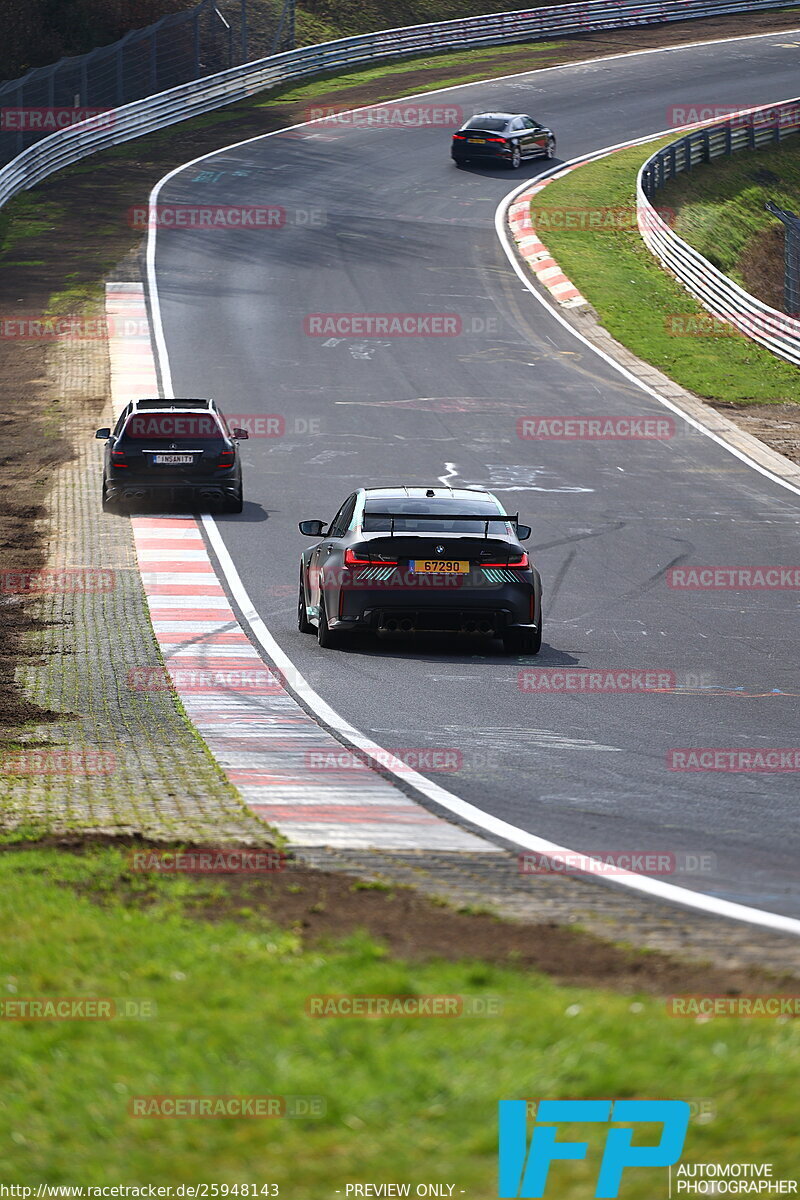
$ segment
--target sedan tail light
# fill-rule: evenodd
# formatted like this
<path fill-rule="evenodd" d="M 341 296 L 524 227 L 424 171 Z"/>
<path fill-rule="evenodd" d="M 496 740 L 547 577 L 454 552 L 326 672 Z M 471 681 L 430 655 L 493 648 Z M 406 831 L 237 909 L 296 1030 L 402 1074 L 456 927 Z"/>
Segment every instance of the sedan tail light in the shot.
<path fill-rule="evenodd" d="M 529 567 L 529 558 L 527 553 L 523 552 L 520 556 L 515 559 L 510 558 L 506 561 L 488 562 L 480 561 L 480 567 L 508 567 L 520 569 L 525 569 Z"/>
<path fill-rule="evenodd" d="M 347 547 L 344 556 L 344 566 L 348 567 L 360 565 L 373 565 L 378 562 L 383 566 L 398 566 L 397 560 L 391 560 L 382 556 L 374 558 L 367 558 L 359 557 L 358 553 Z"/>

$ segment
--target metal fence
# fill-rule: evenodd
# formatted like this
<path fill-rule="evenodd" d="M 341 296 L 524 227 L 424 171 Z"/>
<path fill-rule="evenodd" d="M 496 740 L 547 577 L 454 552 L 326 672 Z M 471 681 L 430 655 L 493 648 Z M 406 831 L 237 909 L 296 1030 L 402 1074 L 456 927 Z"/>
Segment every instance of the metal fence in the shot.
<path fill-rule="evenodd" d="M 0 207 L 18 192 L 33 186 L 51 174 L 94 153 L 246 98 L 267 88 L 354 65 L 440 50 L 465 49 L 603 29 L 655 24 L 727 13 L 748 12 L 792 6 L 797 0 L 660 0 L 643 3 L 586 0 L 576 3 L 381 31 L 289 51 L 236 67 L 115 108 L 112 121 L 84 121 L 39 139 L 0 169 Z"/>
<path fill-rule="evenodd" d="M 109 110 L 248 61 L 247 0 L 203 0 L 192 9 L 168 15 L 152 25 L 129 33 L 119 41 L 78 57 L 63 58 L 54 65 L 33 69 L 22 78 L 0 84 L 0 163 L 7 162 L 45 134 L 76 123 L 81 117 L 92 115 L 97 122 L 110 118 Z M 271 54 L 290 49 L 294 44 L 294 0 L 273 0 L 272 8 L 260 6 L 256 40 L 251 36 L 250 45 Z"/>
<path fill-rule="evenodd" d="M 766 106 L 734 115 L 722 122 L 694 130 L 659 150 L 642 165 L 637 180 L 637 214 L 640 233 L 648 248 L 709 311 L 716 319 L 737 329 L 785 359 L 800 366 L 800 321 L 793 315 L 780 312 L 746 292 L 674 232 L 651 204 L 657 192 L 668 181 L 700 164 L 739 151 L 751 151 L 760 147 L 779 144 L 782 139 L 800 130 L 800 98 Z"/>

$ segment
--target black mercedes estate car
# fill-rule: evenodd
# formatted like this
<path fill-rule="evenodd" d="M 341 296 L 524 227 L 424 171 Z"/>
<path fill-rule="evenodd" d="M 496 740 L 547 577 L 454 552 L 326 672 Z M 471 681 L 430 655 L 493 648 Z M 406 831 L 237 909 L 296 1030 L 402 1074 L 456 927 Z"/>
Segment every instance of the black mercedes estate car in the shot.
<path fill-rule="evenodd" d="M 132 503 L 149 499 L 165 503 L 179 501 L 241 513 L 243 505 L 242 471 L 237 441 L 249 438 L 247 431 L 239 428 L 229 429 L 222 413 L 211 399 L 139 399 L 131 402 L 124 408 L 113 429 L 103 428 L 96 431 L 96 438 L 106 441 L 102 488 L 103 511 L 113 511 L 123 502 Z"/>

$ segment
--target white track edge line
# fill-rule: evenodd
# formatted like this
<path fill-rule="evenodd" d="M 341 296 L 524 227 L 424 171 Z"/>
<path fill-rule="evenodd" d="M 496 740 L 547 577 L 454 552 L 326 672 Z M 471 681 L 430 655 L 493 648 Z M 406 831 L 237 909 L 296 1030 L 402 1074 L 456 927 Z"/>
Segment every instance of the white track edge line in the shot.
<path fill-rule="evenodd" d="M 372 757 L 380 753 L 383 766 L 386 752 L 340 717 L 306 682 L 277 643 L 253 605 L 212 516 L 205 514 L 201 518 L 228 585 L 257 641 L 274 659 L 276 666 L 289 665 L 295 689 L 319 718 L 343 737 Z M 613 882 L 646 895 L 714 915 L 800 936 L 800 920 L 705 895 L 646 876 L 626 873 L 615 877 Z M 480 810 L 414 771 L 403 773 L 402 781 L 415 787 L 430 800 L 491 834 L 534 851 L 552 856 L 576 854 Z M 148 293 L 157 352 L 157 363 L 165 393 L 172 393 L 173 388 L 155 271 L 156 227 L 148 228 L 146 262 Z M 214 155 L 304 126 L 303 122 L 235 143 L 196 158 L 171 170 L 154 185 L 149 198 L 149 208 L 155 208 L 160 190 L 173 176 Z M 785 34 L 793 30 L 780 30 L 767 34 L 751 35 L 609 56 L 541 70 L 555 70 L 642 54 L 674 52 L 681 49 Z M 501 231 L 499 236 L 511 264 L 532 294 L 551 310 L 522 272 Z M 602 862 L 586 859 L 587 873 L 608 882 Z M 534 73 L 528 72 L 439 89 L 439 93 Z M 510 203 L 511 197 L 531 183 L 530 179 L 505 198 Z M 640 140 L 653 140 L 672 131 L 667 130 Z M 643 383 L 632 375 L 628 376 L 635 384 L 649 391 Z M 609 358 L 611 365 L 627 376 L 626 370 Z M 567 328 L 572 329 L 560 314 L 553 313 Z M 704 429 L 713 440 L 718 440 L 712 432 Z M 693 424 L 701 425 L 677 411 Z M 413 94 L 394 101 L 414 98 Z M 671 405 L 653 393 L 663 404 Z"/>
<path fill-rule="evenodd" d="M 254 607 L 212 516 L 203 513 L 201 519 L 234 599 L 257 640 L 278 669 L 287 675 L 293 689 L 312 712 L 343 740 L 372 758 L 390 773 L 415 788 L 429 800 L 476 826 L 504 840 L 550 857 L 575 856 L 576 852 L 523 830 L 472 805 L 412 769 L 404 769 L 402 777 L 386 763 L 387 752 L 343 718 L 311 687 L 279 645 Z M 631 872 L 620 872 L 613 882 L 641 892 L 652 898 L 676 902 L 710 914 L 758 924 L 777 931 L 800 934 L 800 920 L 771 913 L 733 902 L 693 892 L 685 888 Z M 587 873 L 609 880 L 602 861 L 581 855 L 585 862 Z"/>

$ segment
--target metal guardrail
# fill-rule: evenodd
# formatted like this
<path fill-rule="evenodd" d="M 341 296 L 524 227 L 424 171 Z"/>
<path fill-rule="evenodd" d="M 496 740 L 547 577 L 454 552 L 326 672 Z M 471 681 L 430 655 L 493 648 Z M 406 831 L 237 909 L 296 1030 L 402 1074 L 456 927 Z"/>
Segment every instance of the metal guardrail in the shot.
<path fill-rule="evenodd" d="M 797 0 L 646 0 L 637 4 L 626 0 L 584 0 L 578 3 L 488 15 L 375 32 L 289 51 L 181 85 L 112 110 L 108 120 L 82 122 L 41 139 L 0 169 L 0 207 L 21 190 L 27 189 L 58 170 L 96 152 L 237 101 L 262 90 L 316 74 L 388 58 L 525 41 L 561 35 L 793 6 Z"/>
<path fill-rule="evenodd" d="M 727 323 L 792 363 L 800 366 L 800 321 L 793 315 L 780 312 L 745 291 L 675 233 L 651 203 L 657 192 L 668 181 L 700 164 L 739 151 L 748 151 L 775 144 L 800 130 L 800 102 L 799 98 L 732 115 L 722 122 L 696 129 L 659 150 L 642 165 L 637 178 L 637 218 L 640 234 L 650 250 L 693 296 L 722 323 Z"/>

